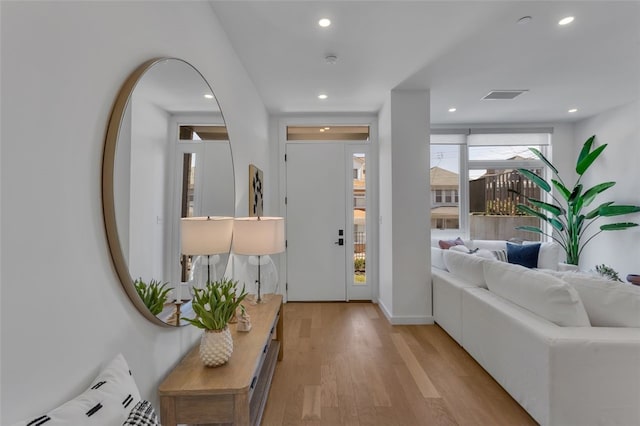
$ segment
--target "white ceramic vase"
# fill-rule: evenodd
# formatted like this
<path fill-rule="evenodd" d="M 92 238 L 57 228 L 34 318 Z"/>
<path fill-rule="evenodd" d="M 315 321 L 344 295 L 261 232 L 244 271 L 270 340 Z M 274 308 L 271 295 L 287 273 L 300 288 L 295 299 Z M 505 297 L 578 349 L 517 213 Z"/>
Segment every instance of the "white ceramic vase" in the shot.
<path fill-rule="evenodd" d="M 216 367 L 225 364 L 229 359 L 233 351 L 233 340 L 228 326 L 221 330 L 205 330 L 202 336 L 200 344 L 200 357 L 205 366 L 210 367 Z"/>

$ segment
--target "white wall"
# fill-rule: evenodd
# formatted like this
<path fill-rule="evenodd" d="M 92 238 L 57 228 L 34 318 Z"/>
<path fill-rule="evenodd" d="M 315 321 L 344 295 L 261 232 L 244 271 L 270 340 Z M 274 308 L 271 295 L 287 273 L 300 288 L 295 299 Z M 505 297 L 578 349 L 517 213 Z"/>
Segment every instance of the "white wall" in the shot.
<path fill-rule="evenodd" d="M 1 2 L 2 115 L 1 194 L 2 211 L 1 272 L 1 380 L 2 386 L 0 423 L 7 424 L 47 410 L 84 390 L 101 365 L 120 351 L 128 361 L 143 395 L 157 404 L 156 387 L 164 376 L 198 338 L 199 332 L 190 326 L 177 329 L 156 327 L 137 312 L 120 285 L 110 259 L 102 217 L 101 188 L 101 164 L 106 125 L 115 96 L 128 74 L 147 59 L 159 56 L 176 56 L 193 64 L 211 84 L 222 108 L 232 141 L 236 173 L 237 214 L 246 214 L 248 162 L 268 165 L 268 121 L 264 106 L 208 4 L 203 2 Z"/>
<path fill-rule="evenodd" d="M 546 127 L 553 127 L 551 154 L 551 161 L 558 170 L 563 179 L 568 182 L 574 182 L 577 176 L 575 169 L 575 162 L 579 151 L 574 144 L 574 125 L 571 123 L 556 123 Z"/>
<path fill-rule="evenodd" d="M 170 260 L 164 258 L 165 238 L 163 220 L 166 216 L 166 201 L 172 197 L 168 193 L 166 184 L 169 173 L 169 155 L 173 146 L 169 131 L 169 113 L 143 97 L 131 96 L 131 140 L 136 142 L 130 144 L 129 221 L 128 262 L 130 273 L 133 279 L 141 278 L 146 282 L 153 280 L 167 281 L 169 277 L 165 276 L 164 265 Z"/>
<path fill-rule="evenodd" d="M 596 135 L 595 146 L 609 144 L 606 149 L 591 167 L 582 180 L 586 188 L 605 181 L 616 181 L 616 185 L 598 196 L 593 204 L 614 200 L 616 204 L 625 204 L 640 205 L 640 192 L 638 188 L 638 161 L 640 157 L 640 145 L 638 141 L 640 133 L 640 100 L 636 102 L 608 111 L 577 123 L 575 127 L 575 157 L 586 140 L 591 135 Z M 640 274 L 640 226 L 629 230 L 604 232 L 587 245 L 580 259 L 580 269 L 590 270 L 603 263 L 615 269 L 624 281 L 627 274 Z M 601 219 L 598 224 L 630 221 L 640 224 L 640 213 L 630 215 Z"/>
<path fill-rule="evenodd" d="M 393 311 L 393 254 L 392 245 L 393 241 L 392 224 L 393 219 L 392 196 L 392 165 L 391 104 L 390 93 L 378 115 L 379 162 L 379 229 L 379 303 L 385 312 Z"/>
<path fill-rule="evenodd" d="M 392 323 L 432 323 L 430 264 L 429 183 L 429 102 L 429 90 L 392 90 L 388 102 L 382 109 L 379 117 L 380 127 L 380 208 L 382 219 L 380 245 L 381 304 Z M 394 256 L 388 258 L 390 249 Z M 392 298 L 388 297 L 391 288 Z"/>

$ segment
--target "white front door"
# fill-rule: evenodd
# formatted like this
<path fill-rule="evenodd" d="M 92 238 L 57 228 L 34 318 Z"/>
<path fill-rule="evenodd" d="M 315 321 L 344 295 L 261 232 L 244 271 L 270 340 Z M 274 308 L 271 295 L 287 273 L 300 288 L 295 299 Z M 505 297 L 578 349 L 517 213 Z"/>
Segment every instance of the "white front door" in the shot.
<path fill-rule="evenodd" d="M 344 301 L 347 297 L 346 274 L 346 233 L 347 219 L 346 198 L 347 168 L 345 162 L 345 147 L 344 143 L 319 142 L 315 143 L 288 143 L 286 147 L 286 183 L 287 269 L 288 301 Z"/>

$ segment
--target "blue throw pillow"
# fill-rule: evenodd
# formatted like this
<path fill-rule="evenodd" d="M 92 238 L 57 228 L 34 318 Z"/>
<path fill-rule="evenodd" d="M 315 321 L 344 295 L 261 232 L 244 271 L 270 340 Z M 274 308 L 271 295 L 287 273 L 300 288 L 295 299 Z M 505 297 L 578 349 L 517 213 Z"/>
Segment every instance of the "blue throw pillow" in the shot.
<path fill-rule="evenodd" d="M 537 268 L 538 258 L 541 243 L 521 245 L 507 242 L 507 259 L 509 263 L 521 265 L 528 268 Z"/>

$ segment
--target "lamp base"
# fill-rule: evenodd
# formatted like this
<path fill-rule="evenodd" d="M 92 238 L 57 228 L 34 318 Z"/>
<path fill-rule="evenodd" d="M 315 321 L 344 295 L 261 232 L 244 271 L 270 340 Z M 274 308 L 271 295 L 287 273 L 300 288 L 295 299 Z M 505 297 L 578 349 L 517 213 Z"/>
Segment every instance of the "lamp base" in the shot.
<path fill-rule="evenodd" d="M 247 295 L 246 299 L 249 303 L 253 305 L 260 304 L 268 302 L 271 298 L 273 294 L 261 294 L 260 299 L 259 301 L 258 299 L 258 295 L 256 294 L 249 294 L 251 295 Z"/>

